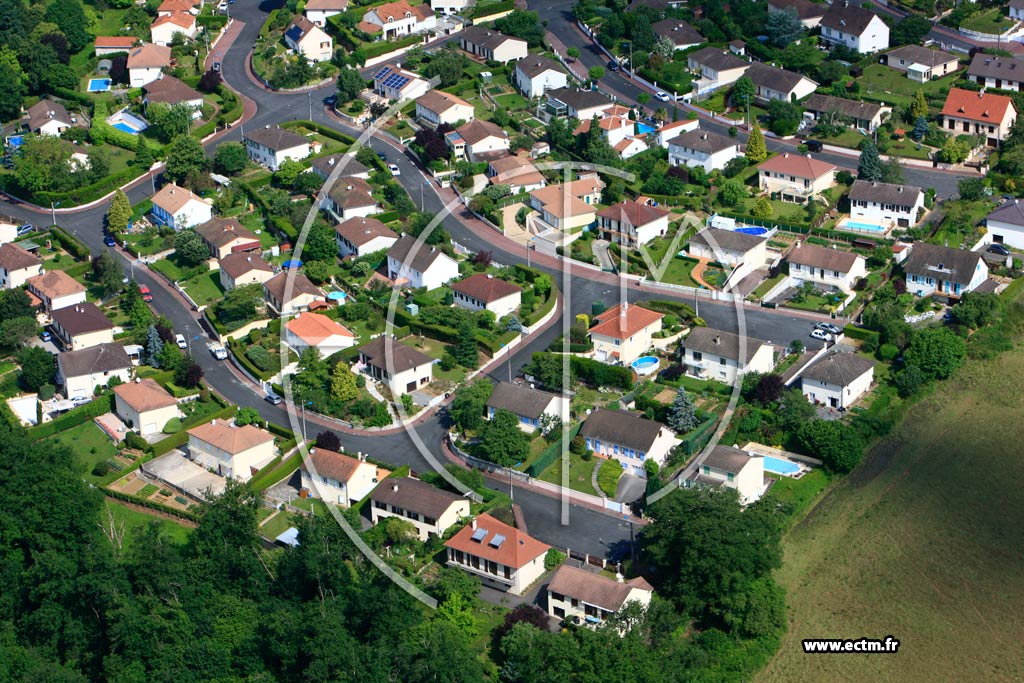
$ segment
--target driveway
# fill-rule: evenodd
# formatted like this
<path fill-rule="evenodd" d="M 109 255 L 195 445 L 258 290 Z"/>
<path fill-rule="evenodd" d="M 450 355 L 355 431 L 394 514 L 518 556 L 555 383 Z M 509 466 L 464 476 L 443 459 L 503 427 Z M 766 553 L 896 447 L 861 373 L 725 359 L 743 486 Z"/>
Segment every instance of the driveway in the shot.
<path fill-rule="evenodd" d="M 647 480 L 630 474 L 623 474 L 618 481 L 615 500 L 624 503 L 631 503 L 641 498 L 645 492 Z"/>

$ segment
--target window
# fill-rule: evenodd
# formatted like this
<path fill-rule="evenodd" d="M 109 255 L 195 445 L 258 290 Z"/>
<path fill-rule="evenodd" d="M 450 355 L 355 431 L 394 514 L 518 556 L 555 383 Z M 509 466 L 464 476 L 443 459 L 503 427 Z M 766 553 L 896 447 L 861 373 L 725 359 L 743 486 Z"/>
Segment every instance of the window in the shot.
<path fill-rule="evenodd" d="M 727 364 L 727 359 L 724 357 L 720 357 L 719 362 L 720 365 L 723 366 Z"/>
<path fill-rule="evenodd" d="M 551 595 L 551 600 L 561 602 L 565 600 L 565 596 L 559 593 L 553 592 L 549 595 Z"/>
<path fill-rule="evenodd" d="M 503 575 L 505 579 L 511 579 L 511 574 L 510 567 L 504 565 L 503 570 Z"/>
<path fill-rule="evenodd" d="M 435 518 L 427 516 L 424 515 L 422 519 L 422 520 L 425 524 L 433 526 L 436 525 L 437 521 Z"/>
<path fill-rule="evenodd" d="M 374 501 L 374 507 L 377 509 L 386 510 L 387 507 L 386 504 L 380 501 Z"/>
<path fill-rule="evenodd" d="M 727 475 L 727 481 L 731 482 L 734 481 L 735 476 L 733 472 L 728 472 Z"/>

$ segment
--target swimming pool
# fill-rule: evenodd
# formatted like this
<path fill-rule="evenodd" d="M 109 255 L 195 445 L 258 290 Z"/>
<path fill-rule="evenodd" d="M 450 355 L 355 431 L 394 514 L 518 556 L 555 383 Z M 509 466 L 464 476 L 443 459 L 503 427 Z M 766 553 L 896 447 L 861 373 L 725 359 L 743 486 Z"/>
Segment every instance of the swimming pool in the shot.
<path fill-rule="evenodd" d="M 106 122 L 116 129 L 133 135 L 137 135 L 148 128 L 148 123 L 141 117 L 130 112 L 126 107 L 107 117 Z"/>
<path fill-rule="evenodd" d="M 338 291 L 332 291 L 327 294 L 327 299 L 341 303 L 345 302 L 348 296 L 346 292 Z"/>
<path fill-rule="evenodd" d="M 743 227 L 741 228 L 736 228 L 734 232 L 751 235 L 760 236 L 767 234 L 769 232 L 768 229 L 761 227 Z"/>
<path fill-rule="evenodd" d="M 657 357 L 649 356 L 645 356 L 637 359 L 631 363 L 631 366 L 638 375 L 646 375 L 650 374 L 656 370 L 660 363 L 659 359 Z"/>
<path fill-rule="evenodd" d="M 98 78 L 96 79 L 90 79 L 88 83 L 87 90 L 89 92 L 103 92 L 111 90 L 112 80 L 108 78 Z"/>
<path fill-rule="evenodd" d="M 654 127 L 647 124 L 637 122 L 639 123 L 636 124 L 637 134 L 641 135 L 650 133 L 656 130 Z"/>
<path fill-rule="evenodd" d="M 136 136 L 140 132 L 126 123 L 120 121 L 111 125 L 116 129 Z"/>
<path fill-rule="evenodd" d="M 884 233 L 888 231 L 884 226 L 847 220 L 841 224 L 839 229 L 847 229 L 861 232 Z"/>
<path fill-rule="evenodd" d="M 787 460 L 765 455 L 763 458 L 763 463 L 765 471 L 786 476 L 791 476 L 801 470 L 800 466 L 792 461 Z"/>

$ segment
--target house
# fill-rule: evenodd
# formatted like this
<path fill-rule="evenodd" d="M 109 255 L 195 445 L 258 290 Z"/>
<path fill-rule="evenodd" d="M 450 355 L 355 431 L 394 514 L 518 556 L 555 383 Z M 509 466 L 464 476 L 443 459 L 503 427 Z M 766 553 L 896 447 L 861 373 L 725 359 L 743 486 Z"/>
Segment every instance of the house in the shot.
<path fill-rule="evenodd" d="M 413 6 L 405 0 L 396 0 L 372 8 L 365 13 L 357 28 L 371 35 L 380 34 L 383 40 L 390 40 L 401 36 L 433 30 L 437 24 L 436 16 L 433 11 L 428 5 L 422 4 Z"/>
<path fill-rule="evenodd" d="M 685 133 L 698 129 L 700 124 L 700 120 L 695 118 L 690 120 L 684 120 L 662 124 L 652 133 L 648 134 L 647 139 L 652 141 L 657 145 L 667 150 L 671 140 Z"/>
<path fill-rule="evenodd" d="M 209 221 L 214 217 L 211 203 L 203 199 L 186 188 L 179 187 L 174 182 L 166 185 L 152 197 L 152 214 L 157 223 L 179 230 L 197 226 Z"/>
<path fill-rule="evenodd" d="M 498 184 L 507 185 L 513 194 L 519 194 L 542 188 L 546 185 L 546 179 L 530 159 L 518 156 L 507 156 L 489 161 L 487 173 L 491 184 L 498 185 Z"/>
<path fill-rule="evenodd" d="M 437 90 L 430 90 L 416 100 L 416 116 L 419 120 L 436 127 L 442 124 L 454 125 L 460 122 L 472 121 L 475 117 L 473 105 L 462 99 L 452 94 Z"/>
<path fill-rule="evenodd" d="M 325 301 L 325 296 L 322 290 L 314 285 L 305 274 L 283 271 L 263 282 L 264 296 L 266 301 L 274 313 L 279 316 L 283 316 L 309 309 L 312 304 L 319 301 Z"/>
<path fill-rule="evenodd" d="M 990 213 L 985 219 L 986 235 L 993 243 L 1002 244 L 1015 249 L 1024 249 L 1024 205 L 1015 199 L 1005 203 Z"/>
<path fill-rule="evenodd" d="M 942 127 L 954 135 L 963 134 L 980 136 L 985 139 L 987 146 L 996 147 L 1008 136 L 1012 125 L 1018 113 L 1011 97 L 989 93 L 983 90 L 978 92 L 969 91 L 951 87 L 941 113 Z"/>
<path fill-rule="evenodd" d="M 891 107 L 863 101 L 858 101 L 815 93 L 802 104 L 805 111 L 814 115 L 815 119 L 821 119 L 824 114 L 835 113 L 850 120 L 850 127 L 871 132 L 875 131 L 891 113 Z"/>
<path fill-rule="evenodd" d="M 729 51 L 734 54 L 740 56 L 746 56 L 746 43 L 739 39 L 731 41 L 728 45 Z"/>
<path fill-rule="evenodd" d="M 495 277 L 490 274 L 478 273 L 451 284 L 453 295 L 453 301 L 456 306 L 473 311 L 487 310 L 492 312 L 499 319 L 516 311 L 521 303 L 522 288 L 517 285 Z"/>
<path fill-rule="evenodd" d="M 221 285 L 225 291 L 230 291 L 234 288 L 250 284 L 263 284 L 273 276 L 273 267 L 258 254 L 235 252 L 222 257 L 219 262 L 220 267 L 219 278 Z"/>
<path fill-rule="evenodd" d="M 1016 57 L 1003 57 L 977 52 L 973 58 L 967 70 L 967 78 L 988 88 L 1016 91 L 1024 91 L 1024 58 Z"/>
<path fill-rule="evenodd" d="M 907 291 L 917 296 L 938 296 L 949 299 L 957 299 L 965 293 L 972 291 L 988 279 L 988 266 L 980 253 L 916 241 L 902 267 L 906 275 Z"/>
<path fill-rule="evenodd" d="M 703 487 L 716 488 L 728 488 L 736 491 L 741 504 L 745 505 L 755 502 L 767 489 L 764 474 L 764 457 L 751 454 L 737 448 L 719 445 L 715 445 L 700 464 L 699 468 L 693 472 L 684 484 L 687 488 Z"/>
<path fill-rule="evenodd" d="M 460 14 L 474 4 L 473 0 L 431 0 L 431 8 L 434 12 L 448 16 Z"/>
<path fill-rule="evenodd" d="M 869 390 L 874 374 L 874 363 L 870 359 L 852 352 L 832 352 L 813 363 L 801 372 L 801 390 L 811 403 L 824 405 L 832 408 L 847 410 L 863 395 Z"/>
<path fill-rule="evenodd" d="M 306 311 L 288 321 L 284 327 L 284 341 L 300 355 L 306 348 L 315 348 L 324 359 L 337 352 L 355 345 L 356 341 L 355 334 L 339 323 L 325 315 Z"/>
<path fill-rule="evenodd" d="M 51 313 L 51 328 L 67 350 L 78 350 L 104 344 L 114 343 L 114 323 L 92 302 L 84 302 L 56 310 Z"/>
<path fill-rule="evenodd" d="M 595 117 L 580 122 L 573 132 L 574 136 L 588 133 L 595 122 L 602 133 L 612 147 L 619 145 L 623 140 L 635 138 L 635 121 L 628 118 L 628 114 L 622 115 L 607 115 L 599 119 Z"/>
<path fill-rule="evenodd" d="M 649 149 L 642 137 L 627 137 L 611 147 L 623 160 L 628 159 Z"/>
<path fill-rule="evenodd" d="M 170 46 L 174 41 L 176 35 L 180 34 L 190 40 L 195 39 L 198 34 L 198 28 L 196 16 L 188 12 L 175 12 L 175 13 L 159 16 L 154 20 L 150 27 L 151 40 L 153 44 L 160 46 Z"/>
<path fill-rule="evenodd" d="M 138 40 L 135 36 L 96 36 L 94 43 L 94 52 L 97 57 L 102 57 L 113 54 L 127 53 L 134 47 Z"/>
<path fill-rule="evenodd" d="M 953 54 L 916 45 L 905 45 L 892 50 L 883 55 L 886 65 L 898 71 L 904 72 L 912 80 L 923 83 L 955 72 L 959 67 L 959 58 Z"/>
<path fill-rule="evenodd" d="M 430 83 L 413 73 L 389 66 L 384 66 L 374 74 L 374 92 L 383 97 L 393 101 L 408 100 L 413 100 L 420 97 L 430 90 Z"/>
<path fill-rule="evenodd" d="M 485 120 L 475 119 L 457 128 L 454 132 L 463 140 L 465 147 L 465 153 L 469 160 L 474 162 L 483 160 L 477 157 L 493 152 L 507 152 L 510 147 L 509 137 L 505 131 L 495 124 Z"/>
<path fill-rule="evenodd" d="M 767 8 L 769 14 L 791 11 L 795 12 L 802 25 L 806 29 L 813 29 L 818 27 L 829 5 L 803 0 L 769 0 Z"/>
<path fill-rule="evenodd" d="M 635 248 L 667 233 L 669 221 L 669 211 L 630 199 L 600 210 L 597 214 L 599 232 L 603 238 L 617 244 L 624 244 L 628 247 Z"/>
<path fill-rule="evenodd" d="M 309 139 L 278 126 L 267 126 L 251 130 L 243 135 L 249 158 L 273 171 L 277 171 L 282 163 L 286 160 L 300 161 L 308 157 L 311 152 Z"/>
<path fill-rule="evenodd" d="M 109 343 L 96 346 L 57 354 L 56 382 L 67 399 L 89 398 L 93 396 L 96 387 L 106 387 L 115 377 L 118 383 L 128 383 L 131 379 L 133 365 L 122 344 Z"/>
<path fill-rule="evenodd" d="M 545 573 L 544 560 L 551 547 L 483 512 L 445 543 L 447 550 L 447 565 L 457 567 L 478 578 L 486 586 L 520 596 Z"/>
<path fill-rule="evenodd" d="M 654 23 L 650 26 L 659 40 L 667 39 L 671 42 L 675 50 L 685 50 L 703 44 L 707 40 L 691 25 L 683 20 L 668 18 Z"/>
<path fill-rule="evenodd" d="M 325 28 L 329 17 L 340 14 L 349 8 L 349 0 L 307 0 L 303 10 L 306 18 L 320 28 Z"/>
<path fill-rule="evenodd" d="M 79 123 L 77 117 L 70 114 L 62 104 L 48 98 L 43 98 L 27 110 L 27 128 L 29 132 L 49 136 L 57 136 Z"/>
<path fill-rule="evenodd" d="M 367 180 L 370 174 L 370 169 L 356 159 L 353 154 L 337 153 L 317 158 L 312 161 L 311 168 L 325 182 L 337 166 L 342 167 L 337 178 L 356 178 Z"/>
<path fill-rule="evenodd" d="M 599 457 L 616 460 L 627 473 L 643 478 L 647 476 L 644 464 L 649 458 L 661 466 L 675 444 L 675 436 L 668 427 L 659 422 L 647 419 L 637 414 L 616 410 L 596 408 L 583 423 L 578 435 L 585 439 L 586 447 Z"/>
<path fill-rule="evenodd" d="M 857 180 L 852 184 L 849 193 L 851 219 L 876 225 L 910 228 L 915 226 L 924 211 L 924 192 L 918 187 L 885 183 L 880 183 L 863 180 Z"/>
<path fill-rule="evenodd" d="M 777 195 L 783 201 L 802 203 L 809 201 L 814 197 L 835 184 L 835 166 L 830 163 L 814 159 L 809 155 L 791 154 L 787 152 L 770 158 L 758 165 L 758 181 L 761 190 Z"/>
<path fill-rule="evenodd" d="M 386 385 L 394 397 L 413 392 L 419 388 L 428 385 L 432 380 L 432 370 L 434 359 L 414 349 L 395 340 L 382 336 L 359 348 L 359 365 L 371 378 Z"/>
<path fill-rule="evenodd" d="M 851 292 L 857 279 L 866 276 L 866 263 L 863 257 L 854 253 L 806 243 L 802 244 L 798 242 L 796 247 L 790 251 L 786 258 L 789 264 L 790 276 L 799 283 L 808 282 L 834 287 L 846 293 Z"/>
<path fill-rule="evenodd" d="M 160 433 L 170 420 L 180 417 L 180 413 L 177 400 L 153 379 L 148 378 L 115 386 L 113 390 L 115 398 L 115 412 L 129 427 L 144 437 Z"/>
<path fill-rule="evenodd" d="M 458 265 L 456 261 L 437 248 L 422 243 L 412 236 L 406 235 L 397 240 L 388 250 L 387 257 L 388 277 L 398 285 L 413 289 L 424 287 L 428 290 L 433 290 L 459 277 Z"/>
<path fill-rule="evenodd" d="M 343 258 L 347 256 L 361 257 L 374 252 L 389 249 L 398 239 L 399 235 L 377 219 L 357 216 L 335 225 L 335 234 L 339 255 Z"/>
<path fill-rule="evenodd" d="M 818 88 L 818 83 L 797 73 L 777 68 L 761 62 L 751 64 L 744 75 L 749 78 L 755 86 L 755 99 L 766 103 L 772 100 L 782 100 L 788 102 L 801 100 L 814 92 Z"/>
<path fill-rule="evenodd" d="M 748 372 L 771 373 L 775 366 L 775 353 L 771 344 L 749 337 L 743 337 L 726 331 L 705 327 L 695 327 L 682 343 L 682 363 L 685 367 L 687 374 L 700 379 L 711 379 L 731 385 L 740 377 Z"/>
<path fill-rule="evenodd" d="M 730 52 L 727 52 L 715 47 L 706 47 L 691 53 L 687 55 L 687 66 L 690 71 L 699 74 L 699 79 L 693 86 L 700 92 L 707 92 L 728 86 L 742 77 L 751 64 L 747 61 Z"/>
<path fill-rule="evenodd" d="M 170 66 L 172 61 L 171 48 L 164 45 L 144 44 L 131 50 L 128 54 L 127 63 L 129 74 L 129 85 L 133 88 L 140 88 L 160 77 L 163 68 Z"/>
<path fill-rule="evenodd" d="M 173 76 L 161 74 L 159 78 L 143 86 L 143 103 L 147 106 L 152 103 L 160 103 L 172 106 L 182 104 L 192 108 L 192 119 L 201 118 L 204 99 L 202 94 Z"/>
<path fill-rule="evenodd" d="M 668 144 L 669 162 L 672 166 L 700 167 L 709 174 L 714 170 L 722 170 L 732 159 L 741 156 L 740 145 L 736 139 L 705 130 L 695 129 L 670 139 Z"/>
<path fill-rule="evenodd" d="M 86 287 L 61 270 L 50 270 L 29 278 L 26 282 L 29 294 L 38 298 L 45 311 L 49 312 L 86 302 Z"/>
<path fill-rule="evenodd" d="M 594 206 L 574 195 L 571 190 L 570 184 L 557 184 L 530 191 L 530 206 L 541 214 L 539 218 L 547 227 L 556 230 L 560 230 L 568 234 L 574 233 L 595 223 L 596 217 Z"/>
<path fill-rule="evenodd" d="M 528 51 L 528 45 L 526 41 L 505 35 L 495 30 L 481 26 L 474 25 L 466 28 L 460 33 L 460 46 L 464 51 L 488 61 L 498 62 L 504 64 L 527 57 Z"/>
<path fill-rule="evenodd" d="M 569 399 L 552 393 L 541 391 L 526 385 L 498 382 L 486 403 L 487 419 L 492 419 L 498 410 L 507 410 L 518 418 L 520 429 L 531 434 L 541 427 L 541 419 L 547 415 L 563 420 L 568 420 Z"/>
<path fill-rule="evenodd" d="M 868 54 L 881 51 L 889 47 L 890 28 L 877 14 L 845 0 L 836 0 L 820 20 L 821 38 L 825 44 L 842 45 L 861 54 Z"/>
<path fill-rule="evenodd" d="M 13 289 L 21 287 L 26 284 L 29 279 L 42 273 L 42 260 L 34 254 L 13 243 L 5 243 L 0 246 L 0 289 Z"/>
<path fill-rule="evenodd" d="M 596 90 L 582 90 L 576 87 L 568 86 L 548 91 L 544 109 L 549 116 L 564 117 L 581 121 L 589 120 L 595 116 L 601 117 L 607 111 L 613 107 L 614 103 Z"/>
<path fill-rule="evenodd" d="M 470 515 L 469 501 L 463 496 L 436 488 L 420 480 L 410 477 L 384 479 L 370 492 L 370 503 L 371 521 L 375 525 L 385 518 L 396 517 L 408 522 L 414 526 L 421 541 L 425 541 L 432 535 L 442 537 L 448 529 Z"/>
<path fill-rule="evenodd" d="M 180 12 L 198 15 L 200 10 L 197 6 L 203 4 L 201 0 L 162 0 L 157 7 L 157 17 L 169 16 Z"/>
<path fill-rule="evenodd" d="M 243 226 L 234 218 L 213 218 L 193 228 L 196 233 L 200 236 L 207 247 L 212 258 L 222 259 L 232 253 L 258 251 L 262 249 L 259 237 Z"/>
<path fill-rule="evenodd" d="M 594 318 L 596 322 L 588 331 L 594 346 L 594 359 L 606 363 L 628 366 L 651 348 L 654 333 L 661 331 L 663 314 L 635 305 L 624 303 L 608 309 Z"/>
<path fill-rule="evenodd" d="M 720 229 L 711 227 L 702 230 L 690 238 L 687 253 L 692 257 L 717 262 L 734 268 L 742 264 L 751 270 L 763 267 L 767 262 L 767 239 L 756 235 L 751 235 L 737 231 Z"/>
<path fill-rule="evenodd" d="M 1009 4 L 1009 14 L 1010 18 L 1019 21 L 1024 20 L 1024 0 L 1011 0 Z"/>
<path fill-rule="evenodd" d="M 357 458 L 319 447 L 311 447 L 300 468 L 301 488 L 309 492 L 310 497 L 318 498 L 346 509 L 363 500 L 377 486 L 379 477 L 378 468 L 361 456 Z"/>
<path fill-rule="evenodd" d="M 372 196 L 372 188 L 367 181 L 355 177 L 337 179 L 322 199 L 320 206 L 338 221 L 343 221 L 356 217 L 364 217 L 381 212 L 378 201 Z"/>
<path fill-rule="evenodd" d="M 216 419 L 188 430 L 188 451 L 192 460 L 224 477 L 247 481 L 276 456 L 274 437 L 270 432 L 252 425 L 238 426 L 232 422 Z"/>
<path fill-rule="evenodd" d="M 628 603 L 635 603 L 646 608 L 650 603 L 654 588 L 642 577 L 625 580 L 616 580 L 586 569 L 563 564 L 556 569 L 547 586 L 547 612 L 549 616 L 563 620 L 574 620 L 593 626 L 598 626 Z"/>
<path fill-rule="evenodd" d="M 306 17 L 301 15 L 296 15 L 284 33 L 284 41 L 288 47 L 304 57 L 311 64 L 330 61 L 333 55 L 333 39 L 321 28 Z"/>
<path fill-rule="evenodd" d="M 548 91 L 567 87 L 568 77 L 564 69 L 555 61 L 545 56 L 538 55 L 523 58 L 518 61 L 513 76 L 513 82 L 521 93 L 529 99 L 544 96 Z"/>

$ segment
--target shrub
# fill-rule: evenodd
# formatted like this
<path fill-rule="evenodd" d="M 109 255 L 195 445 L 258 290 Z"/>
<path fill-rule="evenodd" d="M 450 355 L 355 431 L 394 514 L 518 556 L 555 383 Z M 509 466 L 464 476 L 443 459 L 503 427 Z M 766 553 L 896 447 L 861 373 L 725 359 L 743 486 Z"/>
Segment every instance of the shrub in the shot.
<path fill-rule="evenodd" d="M 167 434 L 174 434 L 182 429 L 182 422 L 180 418 L 174 417 L 169 420 L 162 430 L 162 433 Z"/>
<path fill-rule="evenodd" d="M 877 354 L 879 359 L 885 362 L 889 362 L 896 358 L 899 353 L 899 348 L 892 344 L 882 344 L 878 349 Z"/>
<path fill-rule="evenodd" d="M 96 463 L 92 470 L 92 475 L 98 477 L 103 477 L 107 475 L 110 470 L 110 466 L 106 461 Z"/>
<path fill-rule="evenodd" d="M 144 451 L 149 449 L 150 445 L 145 439 L 135 432 L 128 432 L 125 438 L 125 443 L 128 448 Z"/>
<path fill-rule="evenodd" d="M 46 383 L 41 386 L 38 391 L 38 399 L 41 401 L 46 401 L 52 399 L 55 393 L 55 387 L 51 384 Z"/>
<path fill-rule="evenodd" d="M 566 558 L 566 556 L 556 548 L 550 548 L 545 556 L 544 565 L 546 571 L 550 571 L 563 562 Z"/>

